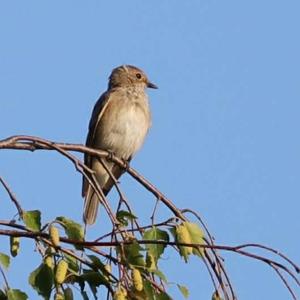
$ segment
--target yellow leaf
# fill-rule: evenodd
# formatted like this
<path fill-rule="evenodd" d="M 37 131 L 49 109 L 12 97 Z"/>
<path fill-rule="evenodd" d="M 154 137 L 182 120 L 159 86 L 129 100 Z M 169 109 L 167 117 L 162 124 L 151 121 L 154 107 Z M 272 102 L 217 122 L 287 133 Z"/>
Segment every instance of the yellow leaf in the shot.
<path fill-rule="evenodd" d="M 176 227 L 176 234 L 177 242 L 180 243 L 191 244 L 192 242 L 190 234 L 186 226 L 186 223 L 188 222 L 184 222 L 177 226 Z M 178 245 L 181 256 L 183 256 L 186 262 L 187 262 L 188 256 L 193 253 L 193 249 L 192 247 L 184 246 L 179 246 Z"/>

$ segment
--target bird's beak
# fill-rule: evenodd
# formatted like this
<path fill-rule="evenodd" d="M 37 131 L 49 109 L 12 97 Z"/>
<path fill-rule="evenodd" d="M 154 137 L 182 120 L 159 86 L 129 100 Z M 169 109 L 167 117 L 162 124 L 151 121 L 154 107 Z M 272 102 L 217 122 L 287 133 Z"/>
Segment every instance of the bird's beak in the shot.
<path fill-rule="evenodd" d="M 148 82 L 147 85 L 148 88 L 157 89 L 159 88 L 154 84 L 150 82 Z"/>

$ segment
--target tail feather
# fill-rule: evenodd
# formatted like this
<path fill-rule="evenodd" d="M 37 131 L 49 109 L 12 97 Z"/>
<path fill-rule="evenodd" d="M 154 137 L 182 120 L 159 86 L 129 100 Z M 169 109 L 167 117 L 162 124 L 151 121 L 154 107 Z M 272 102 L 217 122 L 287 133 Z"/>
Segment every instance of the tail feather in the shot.
<path fill-rule="evenodd" d="M 92 186 L 88 183 L 86 179 L 84 179 L 83 184 L 82 196 L 85 197 L 84 211 L 83 218 L 85 223 L 91 225 L 95 223 L 99 205 L 99 199 L 97 194 L 94 190 Z M 92 162 L 92 167 L 91 167 L 95 173 L 96 179 L 99 185 L 102 189 L 104 191 L 103 187 L 104 187 L 106 183 L 109 179 L 109 175 L 99 160 L 93 159 Z M 107 167 L 111 170 L 113 166 L 114 165 L 110 162 L 106 162 Z"/>
<path fill-rule="evenodd" d="M 97 195 L 91 186 L 88 186 L 88 190 L 87 190 L 85 202 L 84 207 L 84 211 L 83 218 L 85 223 L 90 225 L 95 223 L 97 215 L 99 204 L 99 200 Z"/>
<path fill-rule="evenodd" d="M 97 182 L 102 189 L 103 193 L 105 196 L 109 193 L 115 182 L 111 177 L 107 171 L 106 168 L 108 168 L 117 181 L 124 172 L 119 166 L 115 165 L 111 162 L 105 161 L 106 169 L 98 160 L 92 160 L 92 168 L 95 172 Z M 87 181 L 85 178 L 83 181 L 83 187 L 82 194 L 85 198 L 83 219 L 86 224 L 91 225 L 95 223 L 97 215 L 99 204 L 99 199 L 97 194 Z"/>

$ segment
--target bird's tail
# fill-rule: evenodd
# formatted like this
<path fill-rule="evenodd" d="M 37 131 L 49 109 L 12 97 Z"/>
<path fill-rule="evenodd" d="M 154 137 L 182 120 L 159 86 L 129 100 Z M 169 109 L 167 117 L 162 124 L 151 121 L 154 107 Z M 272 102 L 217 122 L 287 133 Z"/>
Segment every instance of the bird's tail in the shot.
<path fill-rule="evenodd" d="M 104 162 L 106 167 L 105 169 L 101 163 L 94 160 L 92 168 L 95 172 L 97 182 L 102 189 L 104 196 L 106 196 L 109 192 L 113 186 L 115 182 L 121 175 L 124 171 L 118 166 L 110 162 L 106 161 Z M 84 211 L 83 218 L 85 223 L 90 225 L 95 223 L 97 215 L 99 204 L 99 198 L 97 194 L 94 190 L 92 186 L 84 179 L 83 188 L 83 195 L 85 198 Z M 110 174 L 114 175 L 114 181 L 111 177 Z M 106 169 L 109 169 L 110 173 L 108 173 Z"/>
<path fill-rule="evenodd" d="M 97 215 L 99 203 L 98 197 L 97 195 L 91 187 L 89 187 L 85 201 L 84 208 L 84 212 L 83 216 L 84 220 L 85 223 L 90 225 L 95 223 L 95 222 Z"/>
<path fill-rule="evenodd" d="M 105 199 L 99 199 L 99 197 L 92 186 L 91 186 L 84 177 L 83 186 L 83 190 L 82 194 L 85 198 L 83 219 L 85 223 L 90 225 L 95 223 L 97 215 L 99 205 L 99 201 L 104 203 Z M 112 170 L 113 166 L 113 162 L 103 161 L 105 167 L 98 159 L 93 159 L 91 168 L 95 173 L 96 180 L 100 188 L 102 189 L 104 196 L 106 196 L 112 186 L 108 189 L 106 189 L 106 185 L 110 178 L 110 176 L 106 169 Z"/>

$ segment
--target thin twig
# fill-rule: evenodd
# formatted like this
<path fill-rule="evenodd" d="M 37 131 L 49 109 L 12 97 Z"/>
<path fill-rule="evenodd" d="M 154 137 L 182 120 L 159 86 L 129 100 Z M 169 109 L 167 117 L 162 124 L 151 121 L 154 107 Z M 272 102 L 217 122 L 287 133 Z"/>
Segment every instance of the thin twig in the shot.
<path fill-rule="evenodd" d="M 100 161 L 105 170 L 106 170 L 113 181 L 120 198 L 117 209 L 116 211 L 118 212 L 121 206 L 122 202 L 125 204 L 128 210 L 131 214 L 133 214 L 132 210 L 124 194 L 121 189 L 120 189 L 118 180 L 117 180 L 112 172 L 105 162 L 102 158 L 99 158 Z M 139 229 L 140 227 L 136 219 L 134 219 L 135 224 L 141 235 L 142 235 L 142 233 Z"/>
<path fill-rule="evenodd" d="M 152 225 L 154 224 L 154 220 L 156 211 L 159 203 L 159 199 L 156 199 L 155 205 L 152 213 L 151 217 L 150 217 Z"/>
<path fill-rule="evenodd" d="M 18 211 L 19 216 L 22 218 L 23 214 L 23 210 L 16 197 L 8 185 L 2 177 L 0 175 L 0 181 L 3 186 L 8 194 L 11 200 L 14 204 L 16 207 Z"/>
<path fill-rule="evenodd" d="M 0 271 L 2 275 L 4 281 L 7 289 L 9 289 L 9 286 L 8 281 L 4 272 L 1 266 L 0 267 Z"/>
<path fill-rule="evenodd" d="M 278 275 L 279 276 L 286 287 L 294 300 L 297 300 L 297 297 L 290 286 L 285 278 L 281 273 L 278 268 L 274 265 L 272 265 L 273 268 Z"/>

